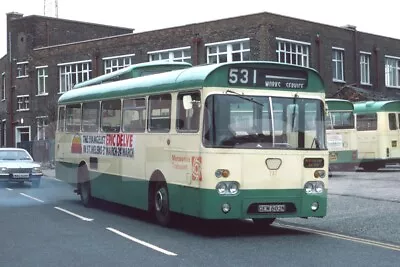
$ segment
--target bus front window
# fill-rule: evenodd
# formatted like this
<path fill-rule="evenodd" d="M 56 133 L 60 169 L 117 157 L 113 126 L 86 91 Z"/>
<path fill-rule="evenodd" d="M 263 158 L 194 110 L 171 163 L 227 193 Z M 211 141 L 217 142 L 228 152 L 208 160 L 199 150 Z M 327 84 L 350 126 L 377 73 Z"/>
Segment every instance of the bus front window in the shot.
<path fill-rule="evenodd" d="M 228 95 L 211 95 L 206 99 L 205 108 L 203 134 L 203 142 L 206 147 L 226 148 L 281 149 L 325 149 L 325 126 L 323 121 L 324 115 L 323 101 L 313 99 L 290 98 L 278 97 L 254 96 Z"/>

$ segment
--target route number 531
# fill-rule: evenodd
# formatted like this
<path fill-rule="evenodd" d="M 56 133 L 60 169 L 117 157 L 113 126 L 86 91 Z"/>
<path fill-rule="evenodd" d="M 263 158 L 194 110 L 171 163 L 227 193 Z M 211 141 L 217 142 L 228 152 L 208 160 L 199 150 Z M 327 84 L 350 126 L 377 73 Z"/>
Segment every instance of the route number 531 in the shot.
<path fill-rule="evenodd" d="M 230 70 L 229 68 L 229 80 L 228 80 L 230 84 L 239 84 L 237 83 L 244 84 L 248 84 L 249 82 L 249 70 L 244 68 L 240 69 L 235 68 L 231 68 Z M 256 77 L 255 72 L 253 76 L 254 77 Z M 256 72 L 256 70 L 253 71 Z"/>

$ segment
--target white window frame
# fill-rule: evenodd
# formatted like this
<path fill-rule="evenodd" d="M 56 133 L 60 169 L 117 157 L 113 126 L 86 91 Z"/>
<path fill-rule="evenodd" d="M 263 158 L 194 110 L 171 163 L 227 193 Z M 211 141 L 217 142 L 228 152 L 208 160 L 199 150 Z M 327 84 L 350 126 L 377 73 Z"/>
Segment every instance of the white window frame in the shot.
<path fill-rule="evenodd" d="M 16 111 L 29 111 L 30 108 L 29 107 L 30 102 L 29 95 L 17 95 L 17 103 L 18 107 Z"/>
<path fill-rule="evenodd" d="M 345 82 L 344 63 L 344 54 L 345 50 L 344 48 L 336 47 L 332 47 L 332 62 L 335 66 L 335 69 L 332 69 L 332 78 L 333 82 L 339 82 L 343 83 Z M 340 71 L 342 75 L 342 79 L 338 79 L 339 73 L 336 73 L 337 69 L 337 64 L 341 62 L 341 66 Z M 337 52 L 340 57 L 341 58 L 334 58 L 334 52 Z M 335 74 L 333 74 L 333 71 L 335 71 Z"/>
<path fill-rule="evenodd" d="M 84 60 L 82 61 L 63 63 L 57 64 L 59 71 L 59 94 L 61 94 L 70 90 L 71 90 L 76 83 L 86 81 L 91 78 L 92 68 L 92 60 Z M 81 65 L 81 71 L 77 70 L 79 65 Z M 86 66 L 85 71 L 82 67 Z M 82 79 L 77 79 L 80 77 Z M 75 80 L 74 78 L 75 75 Z"/>
<path fill-rule="evenodd" d="M 360 51 L 360 84 L 365 85 L 373 85 L 371 84 L 370 73 L 371 55 L 371 53 L 369 52 Z"/>
<path fill-rule="evenodd" d="M 49 125 L 48 120 L 48 116 L 37 116 L 36 119 L 37 135 L 36 139 L 39 140 L 46 140 L 46 130 Z M 42 129 L 43 138 L 41 138 L 41 131 Z"/>
<path fill-rule="evenodd" d="M 38 66 L 36 67 L 37 77 L 37 95 L 40 96 L 44 95 L 48 95 L 48 93 L 46 89 L 46 87 L 48 76 L 48 66 L 46 65 L 44 66 Z M 40 85 L 40 80 L 43 79 L 43 90 L 41 90 Z"/>
<path fill-rule="evenodd" d="M 244 38 L 242 39 L 238 39 L 219 42 L 209 43 L 205 44 L 205 45 L 207 52 L 207 64 L 220 63 L 220 56 L 222 55 L 226 55 L 227 61 L 225 62 L 233 62 L 233 54 L 240 54 L 240 60 L 238 61 L 243 61 L 244 56 L 244 52 L 249 54 L 249 60 L 251 56 L 250 39 L 251 38 Z M 236 44 L 240 44 L 240 49 L 238 50 L 233 50 L 233 45 L 235 45 Z M 210 58 L 211 58 L 216 56 L 217 62 L 209 63 L 211 62 Z M 226 50 L 221 52 L 220 49 L 221 46 L 226 46 L 224 50 Z M 244 43 L 248 43 L 248 48 L 244 48 Z M 211 52 L 211 48 L 215 48 L 216 52 Z"/>
<path fill-rule="evenodd" d="M 385 86 L 389 88 L 400 88 L 400 57 L 385 55 Z M 391 74 L 395 75 L 393 76 L 395 77 L 391 77 Z M 389 61 L 393 64 L 388 64 L 389 62 Z"/>
<path fill-rule="evenodd" d="M 17 74 L 16 78 L 24 78 L 29 77 L 28 72 L 28 66 L 29 62 L 28 61 L 24 61 L 22 62 L 18 62 L 16 63 L 17 67 Z"/>
<path fill-rule="evenodd" d="M 6 76 L 5 74 L 7 73 L 3 72 L 1 75 L 1 83 L 2 89 L 1 87 L 2 93 L 2 100 L 5 100 L 6 96 Z"/>
<path fill-rule="evenodd" d="M 309 67 L 310 55 L 310 51 L 311 43 L 288 39 L 277 37 L 276 36 L 277 46 L 276 52 L 277 56 L 277 62 L 306 67 Z M 282 55 L 284 59 L 281 60 Z"/>
<path fill-rule="evenodd" d="M 185 47 L 181 47 L 169 49 L 160 50 L 152 51 L 147 52 L 150 63 L 152 61 L 179 62 L 186 62 L 191 63 L 191 49 L 190 45 Z M 169 58 L 162 58 L 163 54 L 164 55 L 167 54 Z M 176 53 L 180 51 L 180 56 L 175 56 L 175 52 Z M 189 56 L 185 56 L 185 52 L 189 52 Z"/>
<path fill-rule="evenodd" d="M 134 60 L 135 54 L 125 54 L 127 55 L 123 55 L 107 57 L 102 58 L 104 66 L 104 74 L 107 74 L 112 72 L 129 66 L 133 64 Z M 109 64 L 111 66 L 108 66 L 108 62 Z M 121 62 L 122 60 L 122 64 L 120 64 Z"/>

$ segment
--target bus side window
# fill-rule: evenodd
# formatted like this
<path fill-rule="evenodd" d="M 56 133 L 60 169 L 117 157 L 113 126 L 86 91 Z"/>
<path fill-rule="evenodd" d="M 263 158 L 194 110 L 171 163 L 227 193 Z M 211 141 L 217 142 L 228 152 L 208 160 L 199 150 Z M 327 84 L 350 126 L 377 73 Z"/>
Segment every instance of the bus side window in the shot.
<path fill-rule="evenodd" d="M 101 107 L 101 130 L 104 132 L 120 132 L 121 118 L 121 101 L 122 100 L 119 99 L 115 100 L 107 100 L 102 102 Z"/>
<path fill-rule="evenodd" d="M 165 94 L 163 95 L 155 95 L 149 97 L 149 119 L 148 128 L 149 132 L 169 132 L 170 128 L 171 118 L 171 94 Z"/>
<path fill-rule="evenodd" d="M 146 113 L 145 98 L 141 98 L 139 99 L 123 99 L 123 113 L 122 117 L 123 121 L 123 132 L 145 132 Z"/>
<path fill-rule="evenodd" d="M 389 126 L 389 130 L 397 130 L 397 126 L 396 117 L 395 113 L 390 113 L 388 114 Z"/>
<path fill-rule="evenodd" d="M 184 93 L 179 93 L 177 99 L 178 106 L 177 108 L 177 112 L 176 127 L 177 131 L 183 131 L 198 132 L 199 128 L 200 112 L 201 107 L 200 104 L 200 92 L 186 92 Z M 186 95 L 190 95 L 193 101 L 194 101 L 191 109 L 185 110 L 183 104 L 183 97 Z"/>
<path fill-rule="evenodd" d="M 66 108 L 66 119 L 65 128 L 66 132 L 80 132 L 81 124 L 81 104 L 75 104 L 73 105 L 68 105 Z"/>
<path fill-rule="evenodd" d="M 65 130 L 65 107 L 60 107 L 58 113 L 58 121 L 57 128 L 59 132 L 64 132 Z"/>
<path fill-rule="evenodd" d="M 82 107 L 82 130 L 86 132 L 97 132 L 99 127 L 99 102 L 93 102 L 89 103 L 84 103 Z"/>

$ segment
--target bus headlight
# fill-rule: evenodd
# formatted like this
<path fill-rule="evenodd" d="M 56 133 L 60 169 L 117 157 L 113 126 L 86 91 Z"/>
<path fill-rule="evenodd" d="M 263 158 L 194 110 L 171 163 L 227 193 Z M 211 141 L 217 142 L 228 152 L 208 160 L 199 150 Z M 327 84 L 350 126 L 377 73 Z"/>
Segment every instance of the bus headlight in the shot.
<path fill-rule="evenodd" d="M 315 186 L 315 192 L 319 194 L 322 193 L 323 193 L 324 189 L 324 184 L 321 182 L 317 182 Z"/>
<path fill-rule="evenodd" d="M 324 183 L 320 181 L 309 181 L 304 185 L 304 189 L 306 194 L 320 194 L 324 192 Z"/>
<path fill-rule="evenodd" d="M 227 189 L 227 187 L 225 183 L 223 182 L 221 182 L 217 184 L 216 188 L 219 194 L 222 195 L 226 193 Z"/>
<path fill-rule="evenodd" d="M 307 182 L 304 186 L 305 192 L 308 194 L 312 193 L 314 189 L 314 186 L 312 182 Z"/>
<path fill-rule="evenodd" d="M 237 194 L 238 192 L 238 184 L 236 183 L 230 183 L 228 188 L 230 193 L 233 194 Z"/>
<path fill-rule="evenodd" d="M 216 186 L 216 187 L 218 194 L 223 195 L 235 195 L 239 193 L 239 185 L 237 182 L 231 181 L 225 181 L 223 182 L 219 182 Z"/>

